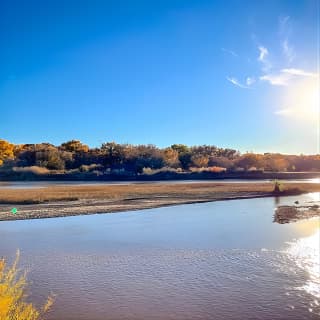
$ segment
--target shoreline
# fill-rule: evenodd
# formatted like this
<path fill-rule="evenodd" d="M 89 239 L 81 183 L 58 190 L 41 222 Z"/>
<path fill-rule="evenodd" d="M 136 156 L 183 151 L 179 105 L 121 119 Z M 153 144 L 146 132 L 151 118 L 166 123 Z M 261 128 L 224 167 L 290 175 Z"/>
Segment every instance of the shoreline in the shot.
<path fill-rule="evenodd" d="M 44 188 L 24 189 L 0 189 L 0 221 L 20 220 L 58 217 L 132 211 L 178 205 L 228 200 L 295 195 L 312 192 L 320 192 L 320 183 L 283 183 L 284 192 L 277 194 L 273 192 L 273 183 L 218 183 L 176 184 L 160 183 L 155 185 L 140 184 L 126 185 L 84 186 L 49 186 Z M 15 214 L 10 212 L 14 206 L 19 211 Z"/>
<path fill-rule="evenodd" d="M 198 172 L 173 172 L 167 171 L 150 174 L 131 174 L 103 173 L 99 174 L 92 172 L 72 173 L 68 172 L 60 173 L 53 173 L 41 174 L 10 171 L 4 171 L 0 169 L 0 180 L 3 182 L 12 182 L 47 181 L 56 182 L 71 181 L 78 182 L 82 181 L 93 182 L 121 182 L 125 181 L 129 182 L 142 182 L 163 181 L 161 182 L 196 180 L 200 181 L 207 180 L 212 180 L 218 182 L 223 182 L 223 180 L 241 179 L 242 180 L 286 180 L 309 179 L 313 179 L 320 178 L 320 171 L 279 172 L 271 171 L 244 171 L 210 172 L 206 171 Z"/>

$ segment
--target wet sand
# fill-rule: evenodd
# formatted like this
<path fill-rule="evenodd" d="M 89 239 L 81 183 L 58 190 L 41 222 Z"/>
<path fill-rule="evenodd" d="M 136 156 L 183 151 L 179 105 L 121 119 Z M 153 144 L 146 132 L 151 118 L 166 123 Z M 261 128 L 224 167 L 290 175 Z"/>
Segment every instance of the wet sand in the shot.
<path fill-rule="evenodd" d="M 236 199 L 241 199 L 299 194 L 313 192 L 320 192 L 320 183 L 283 183 L 284 192 L 280 194 L 273 193 L 273 183 L 210 183 L 184 184 L 174 184 L 170 183 L 117 185 L 93 186 L 49 186 L 45 188 L 25 189 L 0 189 L 0 220 L 12 220 L 44 218 L 103 213 L 137 210 L 183 204 Z M 10 211 L 14 206 L 18 210 L 15 214 Z M 299 219 L 304 217 L 299 214 Z"/>

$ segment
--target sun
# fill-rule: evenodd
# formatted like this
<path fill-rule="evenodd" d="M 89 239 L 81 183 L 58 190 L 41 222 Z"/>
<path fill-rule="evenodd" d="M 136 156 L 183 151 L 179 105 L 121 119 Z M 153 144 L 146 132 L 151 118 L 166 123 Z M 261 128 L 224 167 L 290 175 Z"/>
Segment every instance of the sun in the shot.
<path fill-rule="evenodd" d="M 297 106 L 296 104 L 297 110 L 301 113 L 299 114 L 304 113 L 312 115 L 315 115 L 319 113 L 319 93 L 318 82 L 316 79 L 312 81 L 308 81 L 307 83 L 302 85 L 301 88 L 298 88 L 297 97 L 296 95 Z"/>
<path fill-rule="evenodd" d="M 288 87 L 284 96 L 283 101 L 283 107 L 279 114 L 290 115 L 301 120 L 319 120 L 320 104 L 319 97 L 320 93 L 319 84 L 319 80 L 317 76 L 313 78 L 301 80 L 289 86 Z"/>

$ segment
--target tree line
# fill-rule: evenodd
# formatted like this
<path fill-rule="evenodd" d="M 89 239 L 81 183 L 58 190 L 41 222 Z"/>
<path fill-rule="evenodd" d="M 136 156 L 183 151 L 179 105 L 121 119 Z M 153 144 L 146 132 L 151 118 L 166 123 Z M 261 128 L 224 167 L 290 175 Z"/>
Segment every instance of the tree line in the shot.
<path fill-rule="evenodd" d="M 230 171 L 271 171 L 275 172 L 286 171 L 294 172 L 309 171 L 320 171 L 320 155 L 287 155 L 276 153 L 257 154 L 248 152 L 242 154 L 237 150 L 226 148 L 220 148 L 213 145 L 188 146 L 181 144 L 175 144 L 165 148 L 159 148 L 154 145 L 143 145 L 121 144 L 110 142 L 103 143 L 99 148 L 91 148 L 77 140 L 72 140 L 57 146 L 49 143 L 31 144 L 14 144 L 0 138 L 0 170 L 5 170 L 34 167 L 51 171 L 76 172 L 90 172 L 140 174 L 150 174 L 160 171 L 188 172 L 193 171 L 209 171 L 213 172 Z"/>

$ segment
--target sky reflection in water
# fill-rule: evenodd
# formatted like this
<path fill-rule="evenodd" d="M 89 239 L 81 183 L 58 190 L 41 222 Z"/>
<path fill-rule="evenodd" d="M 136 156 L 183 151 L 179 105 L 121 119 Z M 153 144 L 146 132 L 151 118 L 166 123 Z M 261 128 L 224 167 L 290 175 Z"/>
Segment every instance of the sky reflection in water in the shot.
<path fill-rule="evenodd" d="M 140 319 L 239 319 L 239 314 L 244 319 L 316 319 L 320 316 L 319 295 L 319 218 L 281 225 L 273 222 L 273 213 L 276 205 L 293 205 L 297 199 L 300 204 L 317 201 L 319 194 L 311 194 L 298 197 L 269 198 L 227 201 L 177 206 L 132 212 L 25 221 L 0 222 L 0 254 L 12 258 L 17 248 L 21 248 L 21 266 L 30 269 L 29 277 L 32 282 L 33 299 L 43 298 L 51 291 L 57 294 L 57 301 L 50 319 L 54 320 L 67 318 L 73 320 Z"/>

